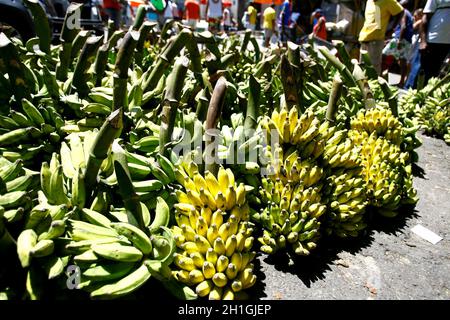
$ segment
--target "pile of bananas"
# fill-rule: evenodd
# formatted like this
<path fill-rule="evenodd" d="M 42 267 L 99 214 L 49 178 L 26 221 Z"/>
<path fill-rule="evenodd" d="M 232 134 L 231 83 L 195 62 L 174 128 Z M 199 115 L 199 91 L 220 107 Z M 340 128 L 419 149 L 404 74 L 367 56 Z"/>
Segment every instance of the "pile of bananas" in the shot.
<path fill-rule="evenodd" d="M 408 152 L 402 152 L 400 146 L 402 142 L 402 127 L 398 120 L 395 119 L 389 111 L 384 111 L 381 109 L 375 108 L 365 111 L 359 112 L 357 117 L 351 121 L 351 129 L 349 132 L 350 139 L 357 145 L 361 145 L 361 157 L 363 169 L 363 175 L 366 182 L 367 192 L 367 196 L 371 205 L 375 206 L 382 215 L 390 217 L 394 216 L 398 214 L 397 210 L 402 203 L 417 203 L 416 192 L 410 183 L 412 177 L 409 162 L 409 156 Z M 374 127 L 374 123 L 380 125 Z"/>
<path fill-rule="evenodd" d="M 174 263 L 178 270 L 174 272 L 174 277 L 179 281 L 195 288 L 196 293 L 201 297 L 207 297 L 213 300 L 228 300 L 239 299 L 245 296 L 243 290 L 255 285 L 256 277 L 253 272 L 254 267 L 252 263 L 256 253 L 251 251 L 254 239 L 252 235 L 254 229 L 253 224 L 249 222 L 250 208 L 246 200 L 246 186 L 242 183 L 236 184 L 234 175 L 230 169 L 219 168 L 217 177 L 207 170 L 203 176 L 198 172 L 198 168 L 194 162 L 184 162 L 177 170 L 178 180 L 185 190 L 176 190 L 178 203 L 174 205 L 176 225 L 172 229 L 178 250 L 174 258 Z"/>
<path fill-rule="evenodd" d="M 326 211 L 326 206 L 323 202 L 322 195 L 322 181 L 326 174 L 317 161 L 324 151 L 325 144 L 322 136 L 328 133 L 328 124 L 319 125 L 319 121 L 310 110 L 299 116 L 296 108 L 292 108 L 289 112 L 284 107 L 279 112 L 275 110 L 270 117 L 265 117 L 260 121 L 261 128 L 265 130 L 267 141 L 264 153 L 268 161 L 266 168 L 267 177 L 263 178 L 259 190 L 262 208 L 260 212 L 253 215 L 253 219 L 263 226 L 263 235 L 257 239 L 262 244 L 261 250 L 266 253 L 271 254 L 286 248 L 289 243 L 296 255 L 309 255 L 310 251 L 316 247 L 320 234 L 321 217 Z"/>
<path fill-rule="evenodd" d="M 39 183 L 39 173 L 28 169 L 23 166 L 23 161 L 20 159 L 11 162 L 5 158 L 0 156 L 0 207 L 4 208 L 3 217 L 7 223 L 13 223 L 22 220 L 25 212 L 29 210 L 31 206 L 31 200 L 36 194 L 37 187 Z"/>
<path fill-rule="evenodd" d="M 52 105 L 41 105 L 38 107 L 30 101 L 24 98 L 21 104 L 21 108 L 11 109 L 7 115 L 0 115 L 0 153 L 10 161 L 21 160 L 26 164 L 32 163 L 40 153 L 44 153 L 51 154 L 55 149 L 55 143 L 59 142 L 64 134 L 60 129 L 64 126 L 64 122 L 59 114 Z"/>
<path fill-rule="evenodd" d="M 323 159 L 328 171 L 323 192 L 328 201 L 327 205 L 328 213 L 326 216 L 325 229 L 328 235 L 336 235 L 342 238 L 358 236 L 359 232 L 365 229 L 367 225 L 364 220 L 365 209 L 368 203 L 366 195 L 366 184 L 363 176 L 361 160 L 361 147 L 353 142 L 348 136 L 348 130 L 342 129 L 338 131 L 338 126 L 331 127 L 326 138 L 326 142 Z"/>
<path fill-rule="evenodd" d="M 432 78 L 424 88 L 420 90 L 415 90 L 411 89 L 399 98 L 399 107 L 400 116 L 415 126 L 423 129 L 426 134 L 433 135 L 444 139 L 445 142 L 450 145 L 450 84 L 442 80 Z"/>

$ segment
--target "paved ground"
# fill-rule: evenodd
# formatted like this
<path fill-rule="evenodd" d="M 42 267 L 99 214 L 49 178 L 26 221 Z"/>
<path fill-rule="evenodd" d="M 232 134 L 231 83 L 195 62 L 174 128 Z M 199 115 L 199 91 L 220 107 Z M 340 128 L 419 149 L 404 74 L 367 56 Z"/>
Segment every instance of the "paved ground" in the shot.
<path fill-rule="evenodd" d="M 442 140 L 421 136 L 425 144 L 418 150 L 420 158 L 417 170 L 419 174 L 414 181 L 420 200 L 416 207 L 391 220 L 376 219 L 367 234 L 357 241 L 336 243 L 323 243 L 322 248 L 317 250 L 313 256 L 299 259 L 294 264 L 281 257 L 270 258 L 263 256 L 258 257 L 260 284 L 249 293 L 255 298 L 266 299 L 450 299 L 450 149 Z M 419 223 L 444 238 L 438 244 L 434 245 L 412 233 L 411 228 Z"/>

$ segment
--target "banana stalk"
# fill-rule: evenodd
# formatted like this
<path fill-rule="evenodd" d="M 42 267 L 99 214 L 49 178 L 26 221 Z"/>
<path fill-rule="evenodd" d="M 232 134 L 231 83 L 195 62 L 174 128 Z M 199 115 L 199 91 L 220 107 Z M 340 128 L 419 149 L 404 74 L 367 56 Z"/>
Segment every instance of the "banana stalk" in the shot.
<path fill-rule="evenodd" d="M 352 66 L 351 59 L 346 49 L 343 41 L 339 40 L 337 41 L 336 42 L 336 48 L 339 55 L 340 59 L 347 68 L 349 68 Z"/>
<path fill-rule="evenodd" d="M 78 31 L 74 22 L 76 12 L 80 11 L 83 4 L 81 3 L 76 3 L 72 2 L 69 6 L 66 12 L 65 18 L 63 24 L 60 37 L 62 48 L 59 52 L 59 59 L 58 63 L 56 67 L 56 78 L 61 81 L 65 81 L 67 77 L 68 70 L 71 63 L 72 42 L 73 42 L 75 38 Z M 68 23 L 71 23 L 70 27 L 69 28 Z"/>
<path fill-rule="evenodd" d="M 76 65 L 73 76 L 72 83 L 72 91 L 77 92 L 81 98 L 85 98 L 89 92 L 89 88 L 87 85 L 88 76 L 87 78 L 87 71 L 91 64 L 95 54 L 102 42 L 104 36 L 96 37 L 95 36 L 87 39 Z"/>
<path fill-rule="evenodd" d="M 241 55 L 245 55 L 244 54 L 247 49 L 247 47 L 251 37 L 251 30 L 246 30 L 245 35 L 244 33 L 244 38 L 243 38 L 240 50 Z"/>
<path fill-rule="evenodd" d="M 107 43 L 108 43 L 108 50 L 112 50 L 116 45 L 119 39 L 123 36 L 124 32 L 125 31 L 119 30 L 117 30 L 111 35 Z"/>
<path fill-rule="evenodd" d="M 97 52 L 94 65 L 94 69 L 96 80 L 95 86 L 100 87 L 106 68 L 108 60 L 109 49 L 108 48 L 108 44 L 103 44 L 99 49 Z"/>
<path fill-rule="evenodd" d="M 50 52 L 50 48 L 52 37 L 52 33 L 47 15 L 43 7 L 38 0 L 25 0 L 25 4 L 31 12 L 33 17 L 34 26 L 35 26 L 36 33 L 39 39 L 39 49 L 47 54 L 51 53 Z"/>
<path fill-rule="evenodd" d="M 365 69 L 367 75 L 369 79 L 377 79 L 378 77 L 377 71 L 374 68 L 370 58 L 367 51 L 363 50 L 361 50 L 361 56 Z"/>
<path fill-rule="evenodd" d="M 80 53 L 80 51 L 83 47 L 90 36 L 92 32 L 89 30 L 81 30 L 76 36 L 73 41 L 72 44 L 72 48 L 71 53 L 70 60 L 74 60 Z"/>
<path fill-rule="evenodd" d="M 370 89 L 367 79 L 366 75 L 357 62 L 356 63 L 355 61 L 354 66 L 353 76 L 356 81 L 361 92 L 363 97 L 365 108 L 369 110 L 370 109 L 375 107 L 376 103 L 374 99 L 372 91 Z"/>
<path fill-rule="evenodd" d="M 201 92 L 200 96 L 198 98 L 196 112 L 196 118 L 202 122 L 205 121 L 207 113 L 209 101 L 210 96 L 208 88 L 204 88 Z"/>
<path fill-rule="evenodd" d="M 143 55 L 144 49 L 144 44 L 147 39 L 150 32 L 154 25 L 153 23 L 146 21 L 144 22 L 143 22 L 139 30 L 139 39 L 136 45 L 134 56 L 135 63 L 140 66 L 142 66 Z"/>
<path fill-rule="evenodd" d="M 251 36 L 250 41 L 252 44 L 255 51 L 255 61 L 259 61 L 260 59 L 261 54 L 259 45 L 255 37 L 253 36 Z"/>
<path fill-rule="evenodd" d="M 333 82 L 332 89 L 328 102 L 328 106 L 326 114 L 326 120 L 333 122 L 335 121 L 336 114 L 337 112 L 338 102 L 341 95 L 343 83 L 338 74 L 337 73 L 333 79 Z"/>
<path fill-rule="evenodd" d="M 206 147 L 205 156 L 205 171 L 208 171 L 216 175 L 218 171 L 218 167 L 217 154 L 215 154 L 216 148 L 214 147 L 215 139 L 215 135 L 210 131 L 215 129 L 219 120 L 222 111 L 226 93 L 228 88 L 226 79 L 224 77 L 220 77 L 216 83 L 211 99 L 208 109 L 207 118 L 206 117 L 205 128 Z"/>
<path fill-rule="evenodd" d="M 138 223 L 141 230 L 146 230 L 145 225 L 143 218 L 141 205 L 137 194 L 134 187 L 128 167 L 126 155 L 124 150 L 120 146 L 117 142 L 113 142 L 112 147 L 114 168 L 118 183 L 119 189 L 119 193 L 121 196 L 124 203 L 125 208 L 131 212 Z"/>
<path fill-rule="evenodd" d="M 125 36 L 122 42 L 116 59 L 114 75 L 113 80 L 114 85 L 113 98 L 113 110 L 116 110 L 120 108 L 128 108 L 127 93 L 127 89 L 128 69 L 130 65 L 133 56 L 133 52 L 136 46 L 137 42 L 139 38 L 139 31 L 130 30 Z"/>
<path fill-rule="evenodd" d="M 173 69 L 167 79 L 167 85 L 165 93 L 164 102 L 161 115 L 161 119 L 159 149 L 160 154 L 164 155 L 166 151 L 167 145 L 170 141 L 175 123 L 175 120 L 182 92 L 184 81 L 189 63 L 189 60 L 184 56 L 177 60 Z"/>
<path fill-rule="evenodd" d="M 393 94 L 391 90 L 389 85 L 385 79 L 379 76 L 378 81 L 379 83 L 385 98 L 388 102 L 388 103 L 393 115 L 398 118 L 398 109 L 397 100 L 395 96 Z"/>
<path fill-rule="evenodd" d="M 281 59 L 281 66 L 280 73 L 281 79 L 283 86 L 284 91 L 284 95 L 287 107 L 290 109 L 295 106 L 298 108 L 300 108 L 298 93 L 293 68 L 285 54 Z M 300 111 L 303 112 L 303 110 Z"/>
<path fill-rule="evenodd" d="M 324 57 L 338 70 L 342 77 L 345 84 L 350 87 L 353 86 L 357 86 L 356 80 L 355 80 L 350 71 L 347 67 L 334 56 L 332 55 L 328 49 L 324 47 L 320 47 L 319 50 Z"/>
<path fill-rule="evenodd" d="M 147 12 L 147 10 L 146 6 L 140 5 L 138 8 L 135 18 L 135 20 L 132 28 L 135 30 L 139 30 L 143 24 L 144 22 L 145 16 Z"/>
<path fill-rule="evenodd" d="M 115 138 L 119 136 L 123 127 L 122 116 L 122 109 L 117 109 L 111 113 L 111 115 L 107 118 L 97 134 L 94 142 L 91 148 L 86 167 L 85 178 L 86 194 L 89 198 L 91 194 L 97 179 L 98 172 L 104 159 L 107 157 L 109 148 L 110 148 Z"/>
<path fill-rule="evenodd" d="M 244 123 L 244 131 L 247 132 L 252 129 L 256 129 L 257 125 L 258 112 L 261 87 L 258 81 L 250 74 L 249 81 L 249 91 L 248 95 L 247 104 L 246 115 Z"/>

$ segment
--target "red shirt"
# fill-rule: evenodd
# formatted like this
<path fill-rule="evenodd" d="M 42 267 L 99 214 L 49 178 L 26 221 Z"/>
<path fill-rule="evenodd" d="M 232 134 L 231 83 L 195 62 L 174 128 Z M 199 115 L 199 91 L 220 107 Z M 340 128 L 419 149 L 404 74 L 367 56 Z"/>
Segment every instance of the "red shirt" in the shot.
<path fill-rule="evenodd" d="M 319 18 L 316 24 L 313 29 L 313 33 L 319 38 L 324 39 L 322 40 L 327 40 L 327 33 L 326 28 L 325 19 L 323 16 Z"/>
<path fill-rule="evenodd" d="M 119 10 L 121 9 L 121 5 L 118 0 L 103 0 L 103 8 L 110 8 Z"/>
<path fill-rule="evenodd" d="M 187 0 L 185 3 L 186 19 L 191 19 L 196 20 L 200 19 L 200 7 L 198 1 L 192 0 Z"/>

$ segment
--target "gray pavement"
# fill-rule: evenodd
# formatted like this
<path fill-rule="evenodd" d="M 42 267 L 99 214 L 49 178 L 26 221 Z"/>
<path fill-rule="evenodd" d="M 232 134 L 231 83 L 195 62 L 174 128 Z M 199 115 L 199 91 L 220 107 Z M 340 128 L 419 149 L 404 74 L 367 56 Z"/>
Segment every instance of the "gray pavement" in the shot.
<path fill-rule="evenodd" d="M 415 208 L 407 210 L 394 219 L 380 219 L 376 215 L 365 236 L 355 240 L 323 243 L 313 255 L 296 259 L 295 263 L 282 256 L 275 257 L 259 256 L 256 265 L 259 284 L 249 292 L 251 297 L 261 299 L 446 299 L 450 299 L 450 148 L 443 141 L 421 135 L 424 143 L 418 150 L 420 159 L 417 170 L 419 174 L 414 180 L 420 199 Z M 420 224 L 441 236 L 443 240 L 433 245 L 410 231 L 416 224 Z"/>

